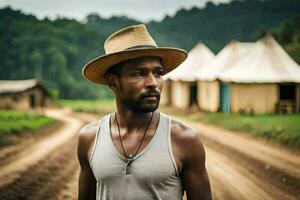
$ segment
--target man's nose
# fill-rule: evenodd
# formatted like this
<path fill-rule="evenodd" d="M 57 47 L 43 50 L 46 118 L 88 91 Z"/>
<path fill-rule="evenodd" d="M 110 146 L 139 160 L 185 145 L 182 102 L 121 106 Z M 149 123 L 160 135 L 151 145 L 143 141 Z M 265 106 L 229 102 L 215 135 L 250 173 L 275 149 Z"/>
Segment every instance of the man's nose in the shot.
<path fill-rule="evenodd" d="M 146 84 L 147 87 L 157 87 L 158 85 L 158 81 L 154 74 L 150 73 L 149 74 L 147 77 Z"/>

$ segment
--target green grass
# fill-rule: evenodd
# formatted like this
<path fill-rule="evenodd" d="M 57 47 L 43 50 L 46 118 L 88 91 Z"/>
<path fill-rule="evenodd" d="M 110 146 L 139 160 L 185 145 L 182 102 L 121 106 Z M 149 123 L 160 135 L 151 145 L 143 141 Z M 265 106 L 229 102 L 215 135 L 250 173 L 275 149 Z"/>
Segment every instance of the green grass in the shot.
<path fill-rule="evenodd" d="M 197 112 L 192 114 L 188 114 L 182 111 L 174 110 L 175 108 L 165 107 L 160 110 L 167 113 L 174 114 L 179 117 L 196 122 L 200 122 L 213 125 L 219 126 L 229 130 L 235 131 L 239 131 L 260 137 L 276 141 L 286 146 L 300 148 L 300 114 L 288 114 L 284 115 L 270 114 L 248 115 L 243 114 L 223 113 L 209 113 L 205 112 L 201 113 Z"/>
<path fill-rule="evenodd" d="M 104 99 L 106 100 L 59 100 L 59 105 L 65 107 L 70 107 L 73 111 L 78 112 L 84 112 L 102 114 L 106 114 L 114 111 L 115 109 L 115 101 L 114 99 L 110 100 Z"/>
<path fill-rule="evenodd" d="M 170 107 L 160 107 L 160 111 L 188 120 L 195 122 L 199 122 L 219 126 L 232 131 L 239 131 L 260 137 L 276 141 L 287 146 L 292 147 L 300 148 L 300 114 L 278 115 L 275 114 L 271 115 L 256 115 L 234 114 L 220 113 L 192 112 L 183 111 Z M 62 106 L 66 106 L 78 112 L 85 112 L 101 114 L 106 114 L 115 111 L 115 100 L 60 100 L 59 103 Z"/>
<path fill-rule="evenodd" d="M 198 119 L 205 123 L 214 124 L 225 128 L 230 130 L 237 131 L 247 132 L 251 134 L 278 141 L 283 144 L 289 146 L 300 147 L 300 114 L 290 115 L 260 115 L 250 116 L 238 114 L 211 113 L 206 113 Z"/>
<path fill-rule="evenodd" d="M 38 129 L 46 125 L 51 124 L 55 122 L 55 120 L 47 117 L 45 117 L 39 114 L 31 112 L 12 111 L 4 110 L 0 110 L 0 136 L 6 135 L 17 134 L 26 131 L 33 131 Z"/>

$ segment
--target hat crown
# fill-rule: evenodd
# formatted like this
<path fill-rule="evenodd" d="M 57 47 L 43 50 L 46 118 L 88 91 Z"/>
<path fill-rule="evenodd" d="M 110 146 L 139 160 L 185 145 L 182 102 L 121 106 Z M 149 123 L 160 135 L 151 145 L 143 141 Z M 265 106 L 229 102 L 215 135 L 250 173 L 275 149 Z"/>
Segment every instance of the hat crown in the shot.
<path fill-rule="evenodd" d="M 144 24 L 140 24 L 140 25 L 131 26 L 120 30 L 114 33 L 109 37 L 107 39 L 104 44 L 105 53 L 108 54 L 114 53 L 126 50 L 127 49 L 132 49 L 136 47 L 144 47 L 146 46 L 157 47 L 156 43 L 150 35 L 145 25 Z"/>

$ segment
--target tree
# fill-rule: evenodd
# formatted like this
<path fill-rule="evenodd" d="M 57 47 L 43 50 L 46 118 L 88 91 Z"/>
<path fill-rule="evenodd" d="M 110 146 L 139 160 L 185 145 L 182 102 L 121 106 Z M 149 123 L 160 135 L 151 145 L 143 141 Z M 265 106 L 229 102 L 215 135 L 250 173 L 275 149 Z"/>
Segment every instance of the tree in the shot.
<path fill-rule="evenodd" d="M 42 77 L 42 70 L 43 60 L 43 56 L 40 51 L 36 50 L 35 50 L 30 54 L 29 58 L 30 66 L 31 64 L 34 68 L 35 70 L 35 76 L 38 80 L 42 81 L 43 80 Z"/>

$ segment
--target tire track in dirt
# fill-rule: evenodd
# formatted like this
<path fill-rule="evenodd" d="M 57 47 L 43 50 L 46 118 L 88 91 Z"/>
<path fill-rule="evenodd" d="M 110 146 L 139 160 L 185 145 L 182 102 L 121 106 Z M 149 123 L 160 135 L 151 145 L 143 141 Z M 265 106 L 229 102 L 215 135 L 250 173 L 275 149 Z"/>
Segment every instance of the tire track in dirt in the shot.
<path fill-rule="evenodd" d="M 201 139 L 204 143 L 207 150 L 211 149 L 219 153 L 229 159 L 231 163 L 225 162 L 220 158 L 218 162 L 218 166 L 223 166 L 224 164 L 229 165 L 233 167 L 237 168 L 236 171 L 242 171 L 237 169 L 243 169 L 243 174 L 249 179 L 256 183 L 259 187 L 272 194 L 273 198 L 278 200 L 285 199 L 299 199 L 300 181 L 296 178 L 289 175 L 273 167 L 266 163 L 251 157 L 246 156 L 241 152 L 239 152 L 232 148 L 224 146 L 223 145 L 201 135 Z M 208 158 L 212 156 L 208 153 Z"/>
<path fill-rule="evenodd" d="M 45 139 L 30 147 L 25 149 L 19 154 L 15 155 L 15 160 L 11 162 L 6 165 L 0 167 L 0 187 L 11 183 L 19 177 L 24 172 L 34 164 L 44 158 L 54 150 L 66 142 L 72 139 L 77 133 L 79 129 L 83 124 L 80 120 L 69 116 L 60 111 L 54 110 L 47 110 L 45 113 L 47 116 L 55 118 L 60 120 L 64 122 L 64 126 L 60 129 L 56 131 L 56 134 L 52 135 Z"/>
<path fill-rule="evenodd" d="M 68 181 L 65 185 L 63 190 L 61 190 L 55 197 L 48 199 L 51 200 L 73 200 L 77 199 L 78 193 L 78 183 L 80 168 L 78 164 L 75 171 L 74 169 L 74 171 L 73 176 Z"/>
<path fill-rule="evenodd" d="M 188 122 L 199 130 L 201 141 L 205 144 L 207 152 L 207 167 L 211 178 L 212 176 L 212 188 L 223 183 L 225 186 L 222 190 L 228 190 L 230 198 L 220 198 L 223 199 L 264 199 L 293 200 L 300 199 L 300 180 L 297 176 L 296 167 L 300 167 L 299 162 L 299 156 L 286 150 L 282 150 L 269 145 L 263 144 L 259 141 L 252 138 L 227 131 L 220 130 L 219 128 Z M 222 194 L 218 195 L 218 193 L 225 191 L 215 190 L 215 196 L 222 196 Z M 228 174 L 235 174 L 232 178 L 228 178 Z M 274 158 L 272 154 L 276 154 Z M 289 164 L 293 162 L 293 166 Z M 260 193 L 260 195 L 256 196 L 255 195 Z"/>
<path fill-rule="evenodd" d="M 59 128 L 43 138 L 35 144 L 27 148 L 25 148 L 14 156 L 12 161 L 7 164 L 0 167 L 0 200 L 37 200 L 56 199 L 57 194 L 66 189 L 66 183 L 72 180 L 79 166 L 76 155 L 77 135 L 79 128 L 83 126 L 83 121 L 76 117 L 72 117 L 70 113 L 66 113 L 61 110 L 47 110 L 45 114 L 50 117 L 55 118 L 63 122 L 63 126 Z"/>
<path fill-rule="evenodd" d="M 60 110 L 47 110 L 46 115 L 58 119 L 64 122 L 62 127 L 42 139 L 36 144 L 24 149 L 18 154 L 10 158 L 11 162 L 6 165 L 0 167 L 0 173 L 5 176 L 0 176 L 0 200 L 69 200 L 77 198 L 77 185 L 79 174 L 79 165 L 76 152 L 77 150 L 78 131 L 84 123 L 86 123 L 99 118 L 92 115 L 88 115 L 82 114 L 78 115 L 74 113 L 67 112 Z"/>
<path fill-rule="evenodd" d="M 23 151 L 24 149 L 29 147 L 45 139 L 53 134 L 58 130 L 63 127 L 63 123 L 60 121 L 58 121 L 53 124 L 47 125 L 44 127 L 36 131 L 32 132 L 27 132 L 19 134 L 16 136 L 11 136 L 3 138 L 0 138 L 1 142 L 1 143 L 5 143 L 0 148 L 0 166 L 3 166 L 11 162 L 16 159 L 16 155 Z"/>
<path fill-rule="evenodd" d="M 225 186 L 223 189 L 229 194 L 225 199 L 243 199 L 248 200 L 257 199 L 272 200 L 273 198 L 260 188 L 254 183 L 237 170 L 236 166 L 233 166 L 233 164 L 223 156 L 216 152 L 210 149 L 207 149 L 207 154 L 208 158 L 207 167 L 210 172 L 210 176 L 221 182 L 221 184 Z M 214 189 L 214 182 L 212 182 L 212 186 Z M 216 191 L 217 193 L 220 191 Z"/>
<path fill-rule="evenodd" d="M 206 133 L 199 136 L 204 143 L 207 154 L 207 168 L 211 183 L 213 199 L 218 200 L 242 200 L 240 199 L 251 200 L 261 199 L 268 200 L 294 200 L 299 199 L 298 188 L 299 183 L 297 178 L 290 175 L 292 173 L 284 173 L 282 170 L 269 165 L 266 160 L 263 162 L 259 159 L 254 158 L 243 152 L 245 151 L 240 151 L 227 145 L 215 138 L 216 135 L 210 135 L 212 136 L 207 138 Z M 74 176 L 72 180 L 68 184 L 66 191 L 63 191 L 59 194 L 57 199 L 64 199 L 67 197 L 68 200 L 75 199 L 77 194 L 74 190 L 77 186 L 78 176 Z M 229 136 L 220 131 L 217 133 L 219 138 L 218 139 Z M 265 148 L 272 148 L 272 146 L 270 147 L 266 146 Z M 236 135 L 236 137 L 241 137 L 240 135 Z M 93 119 L 92 115 L 89 119 Z M 198 126 L 193 126 L 198 128 Z"/>
<path fill-rule="evenodd" d="M 234 134 L 233 136 L 222 130 L 217 131 L 208 126 L 196 124 L 192 125 L 200 130 L 200 137 L 205 146 L 207 154 L 207 168 L 212 187 L 212 195 L 215 200 L 242 200 L 240 199 L 251 200 L 262 199 L 267 200 L 271 199 L 278 200 L 293 200 L 300 199 L 299 194 L 299 179 L 294 175 L 294 171 L 287 171 L 291 168 L 297 166 L 297 161 L 291 160 L 285 161 L 293 157 L 300 158 L 296 155 L 287 154 L 289 158 L 284 158 L 284 163 L 279 168 L 274 162 L 274 157 L 263 160 L 261 159 L 270 156 L 274 153 L 281 152 L 275 156 L 277 162 L 281 162 L 281 158 L 286 152 L 276 149 L 273 153 L 269 150 L 273 147 L 267 145 L 263 148 L 255 149 L 248 149 L 248 144 L 256 141 Z M 76 146 L 77 138 L 76 133 L 71 137 L 57 146 L 42 158 L 34 162 L 23 171 L 19 172 L 19 176 L 9 183 L 0 188 L 0 200 L 75 200 L 77 197 L 77 186 L 79 171 L 80 168 L 76 156 Z M 80 114 L 72 114 L 72 118 L 80 122 L 88 122 L 96 120 L 100 118 L 100 116 Z M 253 157 L 252 153 L 247 152 L 252 150 L 256 153 L 265 154 Z M 295 166 L 289 167 L 289 162 L 293 162 Z M 235 145 L 237 142 L 242 142 L 242 144 Z M 243 145 L 243 149 L 236 148 Z M 284 166 L 288 168 L 280 168 Z"/>
<path fill-rule="evenodd" d="M 297 177 L 292 177 L 290 172 L 285 173 L 284 171 L 268 164 L 268 161 L 263 161 L 259 158 L 249 156 L 249 154 L 245 154 L 244 151 L 234 148 L 234 140 L 231 146 L 226 145 L 226 143 L 219 141 L 228 136 L 225 132 L 224 136 L 222 131 L 214 132 L 208 138 L 206 134 L 211 134 L 211 132 L 207 132 L 203 134 L 203 128 L 201 124 L 200 137 L 204 144 L 207 154 L 207 168 L 211 182 L 213 199 L 218 200 L 241 200 L 239 199 L 251 200 L 262 199 L 267 200 L 271 199 L 278 200 L 294 200 L 299 199 L 299 182 Z M 237 134 L 233 134 L 239 139 L 239 143 L 242 139 L 244 145 L 249 140 Z M 78 179 L 78 177 L 73 177 L 73 188 Z M 285 152 L 276 149 L 274 152 L 280 151 L 282 156 Z M 271 146 L 266 145 L 266 149 L 270 151 Z M 288 154 L 288 156 L 297 157 L 297 155 L 292 155 Z M 260 152 L 261 154 L 265 151 L 263 148 Z M 277 155 L 278 161 L 276 162 L 281 162 Z M 256 142 L 253 139 L 249 142 Z M 77 198 L 73 194 L 73 199 Z M 195 127 L 199 128 L 198 123 Z M 230 136 L 227 140 L 231 140 Z M 269 152 L 268 156 L 271 156 Z"/>
<path fill-rule="evenodd" d="M 57 195 L 58 192 L 63 189 L 66 182 L 73 177 L 73 174 L 78 164 L 76 158 L 76 154 L 75 150 L 76 144 L 76 139 L 72 138 L 71 140 L 64 144 L 60 146 L 55 150 L 51 152 L 48 156 L 36 163 L 25 171 L 20 174 L 19 178 L 8 184 L 0 188 L 0 200 L 34 200 L 49 199 Z"/>
<path fill-rule="evenodd" d="M 206 125 L 199 123 L 189 123 L 196 127 L 200 132 L 203 137 L 209 138 L 217 143 L 222 144 L 225 148 L 230 147 L 236 151 L 241 152 L 246 156 L 250 157 L 268 164 L 287 174 L 287 176 L 293 177 L 300 180 L 300 156 L 293 154 L 286 150 L 282 148 L 281 149 L 272 147 L 268 145 L 261 143 L 256 139 L 249 137 L 242 137 L 246 134 L 239 134 L 212 126 Z"/>
<path fill-rule="evenodd" d="M 222 153 L 206 147 L 207 155 L 207 165 L 208 171 L 210 178 L 214 177 L 211 182 L 212 184 L 212 188 L 215 188 L 215 183 L 223 185 L 223 188 L 218 187 L 219 189 L 215 191 L 216 195 L 220 192 L 224 192 L 224 189 L 227 193 L 227 196 L 220 199 L 237 199 L 254 200 L 258 199 L 271 200 L 296 200 L 297 198 L 283 191 L 275 186 L 267 179 L 263 179 L 253 174 L 246 168 L 235 161 L 231 160 L 233 158 L 229 158 L 227 154 Z"/>

